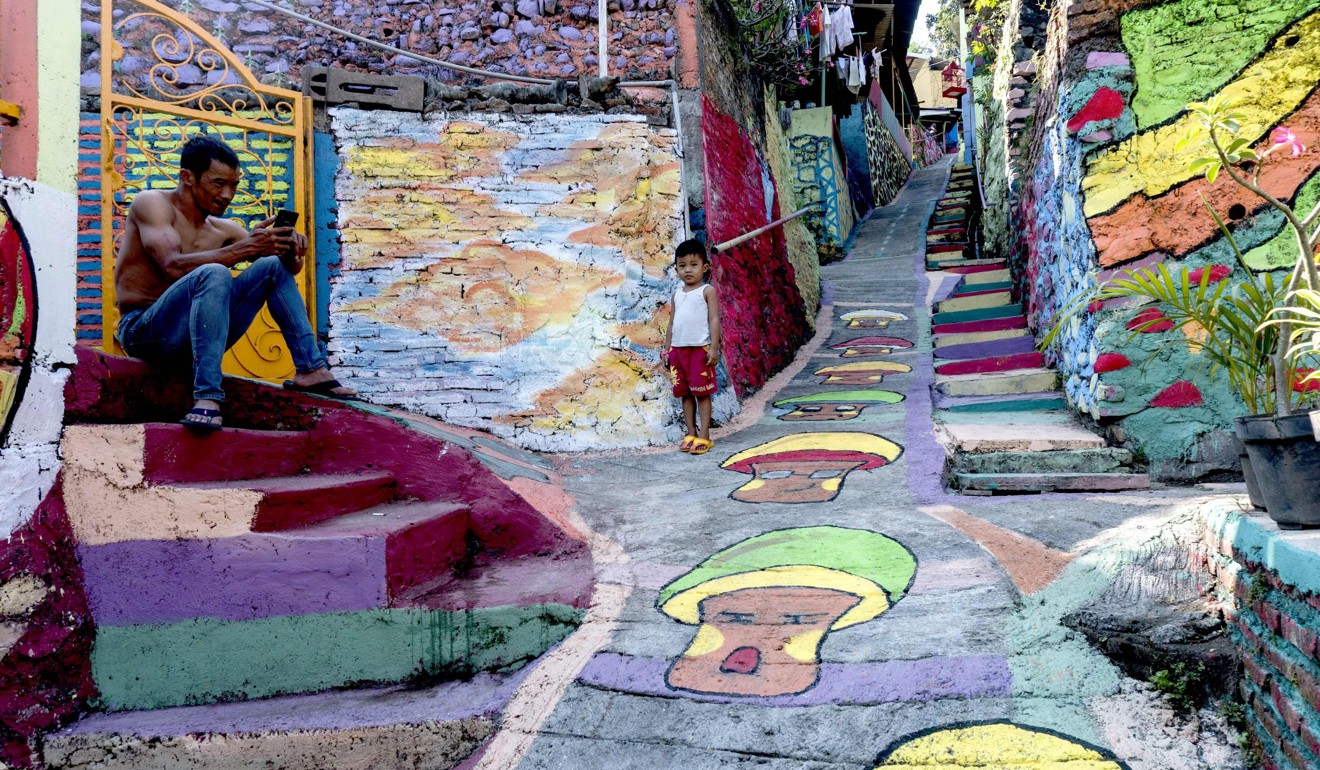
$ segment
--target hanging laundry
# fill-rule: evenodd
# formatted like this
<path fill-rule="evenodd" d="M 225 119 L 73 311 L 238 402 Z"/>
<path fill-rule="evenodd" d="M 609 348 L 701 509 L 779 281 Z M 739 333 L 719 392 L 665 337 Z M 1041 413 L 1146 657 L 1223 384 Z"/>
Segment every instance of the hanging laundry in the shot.
<path fill-rule="evenodd" d="M 835 53 L 837 49 L 834 43 L 834 37 L 832 29 L 833 19 L 833 14 L 823 11 L 821 16 L 822 24 L 822 29 L 820 34 L 821 58 L 827 58 Z"/>
<path fill-rule="evenodd" d="M 834 41 L 834 51 L 841 52 L 848 49 L 853 44 L 853 19 L 850 7 L 845 5 L 837 8 L 831 15 L 830 26 Z"/>
<path fill-rule="evenodd" d="M 862 68 L 861 61 L 855 57 L 847 57 L 848 65 L 848 72 L 846 82 L 848 89 L 855 95 L 859 94 L 864 81 L 862 73 Z"/>
<path fill-rule="evenodd" d="M 825 14 L 820 3 L 816 3 L 806 17 L 807 23 L 807 28 L 810 34 L 814 36 L 819 36 L 824 28 L 824 18 Z"/>

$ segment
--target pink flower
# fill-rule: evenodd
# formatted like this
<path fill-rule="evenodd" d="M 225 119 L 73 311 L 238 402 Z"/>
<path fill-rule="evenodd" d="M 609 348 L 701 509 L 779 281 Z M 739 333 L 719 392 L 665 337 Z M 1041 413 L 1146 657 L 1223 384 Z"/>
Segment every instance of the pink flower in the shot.
<path fill-rule="evenodd" d="M 1296 157 L 1306 151 L 1306 147 L 1300 141 L 1291 129 L 1284 127 L 1276 127 L 1270 136 L 1274 146 L 1271 151 L 1285 146 L 1291 148 L 1292 152 L 1292 157 Z"/>
<path fill-rule="evenodd" d="M 805 85 L 809 82 L 807 78 L 803 77 L 799 77 L 798 79 L 800 84 Z"/>

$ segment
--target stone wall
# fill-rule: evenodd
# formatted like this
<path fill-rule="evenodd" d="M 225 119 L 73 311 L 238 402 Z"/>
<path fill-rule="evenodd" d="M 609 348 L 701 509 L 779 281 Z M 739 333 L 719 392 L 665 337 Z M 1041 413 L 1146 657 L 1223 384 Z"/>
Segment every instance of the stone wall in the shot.
<path fill-rule="evenodd" d="M 630 116 L 432 116 L 336 109 L 332 129 L 341 164 L 335 187 L 342 256 L 338 274 L 330 278 L 330 358 L 338 373 L 372 401 L 397 406 L 457 424 L 484 428 L 533 449 L 562 450 L 643 445 L 681 436 L 673 400 L 658 365 L 668 298 L 677 284 L 669 269 L 681 225 L 675 133 Z M 717 398 L 717 414 L 725 420 L 737 407 L 727 390 Z"/>
<path fill-rule="evenodd" d="M 1284 533 L 1261 515 L 1245 516 L 1230 504 L 1223 503 L 1201 510 L 1202 534 L 1211 554 L 1206 566 L 1213 577 L 1213 594 L 1220 602 L 1244 670 L 1240 689 L 1253 751 L 1268 770 L 1305 770 L 1320 766 L 1320 554 L 1306 535 Z"/>
<path fill-rule="evenodd" d="M 1309 3 L 1287 3 L 1260 13 L 1243 5 L 1184 0 L 1152 4 L 1080 0 L 1054 8 L 1045 51 L 1028 97 L 1034 100 L 1018 197 L 1012 200 L 1008 246 L 1035 329 L 1043 333 L 1058 310 L 1073 298 L 1124 269 L 1157 265 L 1205 267 L 1216 280 L 1243 280 L 1245 275 L 1202 200 L 1226 220 L 1251 269 L 1266 272 L 1289 262 L 1294 247 L 1279 215 L 1223 175 L 1213 185 L 1186 170 L 1191 157 L 1171 151 L 1191 120 L 1185 103 L 1223 93 L 1243 99 L 1247 118 L 1243 135 L 1263 147 L 1273 126 L 1291 126 L 1308 146 L 1320 139 L 1320 100 L 1313 92 L 1320 75 L 1320 20 Z M 1137 335 L 1131 330 L 1154 309 L 1113 304 L 1091 308 L 1063 333 L 1051 356 L 1063 375 L 1070 400 L 1144 455 L 1156 476 L 1192 478 L 1236 466 L 1236 447 L 1229 421 L 1246 410 L 1200 356 L 1169 336 L 1183 333 L 1159 326 Z M 1320 156 L 1313 151 L 1273 162 L 1263 181 L 1268 190 L 1305 208 L 1320 198 L 1320 182 L 1312 178 Z"/>

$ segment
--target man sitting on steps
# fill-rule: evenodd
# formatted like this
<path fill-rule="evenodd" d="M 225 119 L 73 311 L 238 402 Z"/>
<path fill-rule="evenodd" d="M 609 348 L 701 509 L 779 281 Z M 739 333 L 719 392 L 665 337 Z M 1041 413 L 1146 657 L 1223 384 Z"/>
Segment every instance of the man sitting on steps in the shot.
<path fill-rule="evenodd" d="M 203 433 L 221 428 L 220 403 L 223 399 L 221 363 L 224 352 L 239 339 L 267 302 L 297 366 L 294 379 L 284 383 L 284 387 L 348 400 L 356 394 L 334 379 L 316 341 L 293 276 L 302 268 L 307 239 L 291 227 L 273 228 L 269 219 L 250 232 L 239 221 L 222 218 L 237 190 L 240 174 L 238 156 L 220 140 L 199 134 L 182 146 L 178 187 L 170 191 L 146 190 L 135 196 L 128 213 L 125 230 L 114 273 L 117 302 L 121 315 L 116 336 L 127 353 L 145 359 L 176 359 L 191 352 L 195 406 L 180 422 Z M 229 268 L 243 261 L 252 263 L 235 278 Z"/>

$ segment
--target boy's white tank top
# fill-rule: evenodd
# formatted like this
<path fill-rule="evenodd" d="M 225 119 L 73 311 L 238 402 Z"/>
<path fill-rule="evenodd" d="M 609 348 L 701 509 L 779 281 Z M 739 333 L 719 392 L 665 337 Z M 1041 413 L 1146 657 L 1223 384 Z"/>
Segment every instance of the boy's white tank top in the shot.
<path fill-rule="evenodd" d="M 707 284 L 703 284 L 690 292 L 685 292 L 682 287 L 676 290 L 673 300 L 674 306 L 674 315 L 671 338 L 672 345 L 676 347 L 699 347 L 707 345 L 711 342 L 708 311 L 704 290 Z"/>

